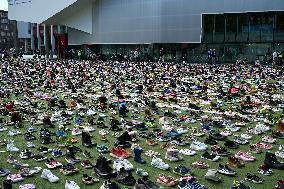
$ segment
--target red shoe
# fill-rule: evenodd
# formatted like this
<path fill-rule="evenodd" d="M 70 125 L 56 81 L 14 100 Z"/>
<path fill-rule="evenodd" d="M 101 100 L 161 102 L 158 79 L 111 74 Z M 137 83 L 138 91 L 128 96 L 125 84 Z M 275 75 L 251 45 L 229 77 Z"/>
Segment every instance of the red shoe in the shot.
<path fill-rule="evenodd" d="M 275 188 L 278 189 L 284 189 L 284 180 L 278 180 L 276 185 Z"/>
<path fill-rule="evenodd" d="M 117 148 L 113 148 L 110 153 L 111 156 L 118 158 L 126 158 L 130 157 L 130 153 L 121 147 L 115 147 Z"/>
<path fill-rule="evenodd" d="M 270 144 L 260 143 L 262 142 L 257 142 L 256 145 L 257 147 L 262 148 L 268 150 L 272 149 L 273 147 L 274 146 Z"/>

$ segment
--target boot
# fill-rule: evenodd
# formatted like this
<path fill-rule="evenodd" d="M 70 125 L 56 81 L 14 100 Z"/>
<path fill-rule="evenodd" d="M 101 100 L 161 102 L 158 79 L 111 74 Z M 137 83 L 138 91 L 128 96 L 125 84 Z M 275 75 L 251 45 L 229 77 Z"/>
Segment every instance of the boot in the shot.
<path fill-rule="evenodd" d="M 67 146 L 67 151 L 65 160 L 69 163 L 74 164 L 80 161 L 80 159 L 75 156 L 75 150 L 73 146 L 69 146 L 68 148 Z"/>
<path fill-rule="evenodd" d="M 100 158 L 98 158 L 96 163 L 94 167 L 94 169 L 96 173 L 97 174 L 101 177 L 106 178 L 111 178 L 113 175 L 113 170 L 111 166 L 108 164 L 110 163 L 105 157 L 101 156 L 98 157 Z"/>
<path fill-rule="evenodd" d="M 123 146 L 126 147 L 130 146 L 130 143 L 128 142 L 132 141 L 132 139 L 128 132 L 125 132 L 117 138 L 117 145 Z"/>
<path fill-rule="evenodd" d="M 137 148 L 138 147 L 134 148 L 134 156 L 135 154 L 134 160 L 139 163 L 144 164 L 146 163 L 145 160 L 144 161 L 141 157 L 142 152 L 143 152 L 142 148 L 139 147 Z"/>
<path fill-rule="evenodd" d="M 170 161 L 179 161 L 183 159 L 180 155 L 179 152 L 179 150 L 177 149 L 167 149 L 166 156 L 165 154 L 165 159 L 169 160 Z"/>
<path fill-rule="evenodd" d="M 86 147 L 92 147 L 93 145 L 93 143 L 92 143 L 90 134 L 87 132 L 83 131 L 82 134 L 82 145 Z"/>
<path fill-rule="evenodd" d="M 6 189 L 12 189 L 12 181 L 10 180 L 4 180 L 3 183 L 3 188 Z"/>
<path fill-rule="evenodd" d="M 275 154 L 268 152 L 267 152 L 265 157 L 264 164 L 265 165 L 269 168 L 272 168 L 280 170 L 284 170 L 284 163 L 279 162 L 276 157 Z"/>

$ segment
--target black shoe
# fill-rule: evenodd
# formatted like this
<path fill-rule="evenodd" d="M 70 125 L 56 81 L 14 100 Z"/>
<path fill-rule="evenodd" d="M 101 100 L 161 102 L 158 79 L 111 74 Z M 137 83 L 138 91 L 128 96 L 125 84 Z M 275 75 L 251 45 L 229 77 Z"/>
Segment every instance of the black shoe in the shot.
<path fill-rule="evenodd" d="M 95 145 L 92 143 L 90 134 L 87 132 L 83 131 L 82 134 L 82 145 L 86 147 L 91 147 Z"/>
<path fill-rule="evenodd" d="M 233 176 L 237 173 L 231 169 L 226 165 L 223 165 L 219 164 L 219 168 L 218 171 L 219 173 L 231 176 Z"/>
<path fill-rule="evenodd" d="M 132 175 L 130 171 L 125 171 L 124 168 L 121 168 L 119 172 L 117 174 L 116 180 L 124 185 L 129 186 L 130 186 L 134 185 L 136 181 Z"/>
<path fill-rule="evenodd" d="M 98 157 L 100 158 L 98 158 L 96 163 L 94 167 L 94 170 L 98 176 L 105 178 L 109 178 L 113 177 L 114 173 L 113 175 L 113 170 L 111 166 L 109 165 L 110 163 L 105 157 L 101 156 Z"/>
<path fill-rule="evenodd" d="M 272 131 L 272 137 L 282 139 L 284 139 L 284 134 L 282 132 L 276 131 Z"/>
<path fill-rule="evenodd" d="M 141 180 L 147 188 L 154 189 L 158 189 L 161 188 L 147 177 L 143 177 Z"/>
<path fill-rule="evenodd" d="M 215 155 L 213 154 L 209 154 L 207 151 L 204 153 L 203 154 L 201 157 L 203 159 L 205 159 L 211 161 L 215 161 L 219 160 L 220 156 Z"/>
<path fill-rule="evenodd" d="M 284 170 L 284 163 L 278 161 L 275 155 L 275 154 L 268 152 L 267 152 L 265 157 L 264 164 L 266 166 L 269 168 L 279 169 L 280 170 Z"/>
<path fill-rule="evenodd" d="M 211 131 L 209 134 L 209 136 L 216 140 L 221 141 L 226 139 L 226 136 L 221 135 L 221 134 L 214 131 Z"/>
<path fill-rule="evenodd" d="M 217 145 L 218 144 L 217 141 L 210 136 L 209 137 L 205 139 L 204 143 L 206 144 L 213 145 Z"/>
<path fill-rule="evenodd" d="M 238 147 L 238 144 L 236 142 L 232 141 L 228 141 L 230 140 L 226 141 L 225 140 L 224 146 L 228 148 L 235 149 L 239 148 Z"/>
<path fill-rule="evenodd" d="M 250 181 L 257 184 L 263 183 L 263 179 L 255 175 L 250 175 L 252 174 L 248 173 L 245 179 L 248 181 Z"/>
<path fill-rule="evenodd" d="M 36 138 L 32 133 L 28 132 L 29 133 L 25 133 L 24 136 L 25 140 L 28 141 L 36 140 Z"/>

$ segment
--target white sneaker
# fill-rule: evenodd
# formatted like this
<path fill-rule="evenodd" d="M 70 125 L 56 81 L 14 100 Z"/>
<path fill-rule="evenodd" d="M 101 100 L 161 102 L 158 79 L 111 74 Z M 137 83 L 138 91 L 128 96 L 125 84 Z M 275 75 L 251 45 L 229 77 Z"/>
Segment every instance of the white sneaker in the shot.
<path fill-rule="evenodd" d="M 196 154 L 196 151 L 188 149 L 181 149 L 179 152 L 184 155 L 192 156 Z"/>
<path fill-rule="evenodd" d="M 65 189 L 80 189 L 80 188 L 76 182 L 74 181 L 72 181 L 66 180 L 65 187 Z"/>
<path fill-rule="evenodd" d="M 151 162 L 151 165 L 155 167 L 160 169 L 165 170 L 169 169 L 170 166 L 162 161 L 162 159 L 154 157 L 153 158 Z"/>
<path fill-rule="evenodd" d="M 14 143 L 15 142 L 11 141 L 7 144 L 6 148 L 7 146 L 7 151 L 10 152 L 18 152 L 19 150 L 19 148 L 15 147 Z"/>
<path fill-rule="evenodd" d="M 207 149 L 207 145 L 201 142 L 197 141 L 193 141 L 190 147 L 192 149 L 198 151 L 205 151 Z"/>
<path fill-rule="evenodd" d="M 240 136 L 240 137 L 245 139 L 248 140 L 252 138 L 252 136 L 245 133 L 242 133 Z"/>
<path fill-rule="evenodd" d="M 284 151 L 276 151 L 275 153 L 275 157 L 276 156 L 280 158 L 283 158 L 284 160 Z"/>
<path fill-rule="evenodd" d="M 42 172 L 41 178 L 46 179 L 50 182 L 53 183 L 59 181 L 59 178 L 53 174 L 50 170 L 44 169 Z M 66 184 L 65 187 L 66 189 Z"/>

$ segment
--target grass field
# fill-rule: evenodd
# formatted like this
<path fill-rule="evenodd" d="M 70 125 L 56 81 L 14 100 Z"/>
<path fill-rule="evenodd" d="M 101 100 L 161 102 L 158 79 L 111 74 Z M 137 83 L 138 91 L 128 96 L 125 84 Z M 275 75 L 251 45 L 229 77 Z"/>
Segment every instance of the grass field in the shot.
<path fill-rule="evenodd" d="M 219 183 L 215 183 L 205 180 L 204 176 L 207 170 L 208 169 L 195 169 L 191 167 L 191 163 L 200 159 L 202 152 L 198 152 L 195 156 L 183 156 L 185 160 L 178 162 L 170 162 L 166 160 L 164 161 L 170 164 L 171 169 L 167 171 L 163 171 L 153 167 L 150 165 L 151 159 L 143 155 L 142 157 L 146 160 L 147 164 L 139 164 L 133 161 L 133 157 L 129 158 L 129 159 L 133 164 L 135 168 L 140 167 L 146 170 L 149 174 L 152 180 L 156 180 L 156 177 L 161 173 L 168 174 L 178 178 L 180 178 L 172 172 L 172 168 L 180 164 L 185 165 L 193 169 L 193 175 L 197 177 L 199 182 L 213 189 L 228 189 L 235 178 L 240 178 L 244 179 L 247 173 L 260 175 L 257 172 L 257 167 L 263 163 L 265 153 L 256 154 L 256 161 L 254 162 L 246 163 L 244 168 L 234 169 L 238 172 L 236 177 L 232 177 L 220 175 L 223 179 L 223 182 Z M 58 169 L 51 171 L 60 178 L 59 182 L 53 184 L 40 178 L 40 174 L 33 177 L 27 178 L 21 183 L 14 184 L 14 188 L 18 188 L 19 185 L 23 183 L 34 183 L 38 189 L 60 189 L 64 188 L 65 181 L 66 179 L 73 180 L 79 184 L 82 189 L 86 188 L 99 188 L 104 180 L 101 179 L 100 183 L 89 186 L 84 185 L 81 180 L 83 172 L 89 175 L 95 176 L 93 169 L 85 170 L 79 163 L 74 166 L 80 169 L 79 173 L 72 176 L 64 176 Z M 269 189 L 274 188 L 276 181 L 280 179 L 284 179 L 284 171 L 279 171 L 275 170 L 272 176 L 261 176 L 265 180 L 263 184 L 259 184 L 245 183 L 248 185 L 252 186 L 256 189 Z M 23 135 L 12 137 L 7 136 L 7 131 L 0 133 L 1 139 L 8 139 L 12 138 L 15 142 L 15 145 L 21 149 L 21 150 L 26 149 L 26 142 Z M 112 132 L 108 135 L 108 141 L 104 142 L 100 140 L 100 136 L 98 133 L 99 129 L 96 129 L 96 131 L 91 133 L 93 137 L 93 142 L 107 145 L 110 149 L 114 146 L 115 138 L 111 136 Z M 150 149 L 160 152 L 163 159 L 165 155 L 165 151 L 160 148 L 161 141 L 155 146 L 149 146 L 145 143 L 145 139 L 140 139 L 139 144 L 144 150 L 144 152 Z M 7 156 L 11 153 L 7 152 L 0 153 L 1 158 L 0 163 L 0 167 L 7 168 L 14 174 L 18 171 L 6 162 Z M 14 153 L 14 157 L 23 162 L 28 163 L 32 166 L 41 166 L 42 168 L 46 168 L 43 162 L 36 162 L 33 160 L 21 160 L 18 153 Z M 227 157 L 223 157 L 219 162 L 211 162 L 207 161 L 211 168 L 218 168 L 219 163 L 225 164 L 227 161 Z M 93 149 L 88 149 L 94 158 L 91 160 L 94 164 L 99 154 L 96 149 L 92 148 Z M 229 150 L 235 154 L 238 150 L 249 151 L 249 145 L 244 145 L 235 150 Z M 37 137 L 37 140 L 33 141 L 37 148 L 41 146 L 39 139 L 39 132 L 33 134 Z M 251 144 L 261 140 L 261 136 L 252 136 Z M 284 143 L 279 138 L 272 151 L 277 150 L 279 145 Z M 201 123 L 197 123 L 193 124 L 185 124 L 188 128 L 195 127 L 199 127 Z M 31 123 L 26 121 L 25 124 L 26 128 L 20 129 L 23 134 L 26 129 Z M 86 148 L 81 146 L 81 139 L 79 135 L 80 140 L 76 145 L 84 151 Z M 63 157 L 56 159 L 63 164 L 66 163 Z M 46 145 L 50 148 L 56 148 L 55 144 L 50 145 Z M 201 142 L 205 140 L 206 136 L 204 136 L 199 138 Z M 0 150 L 5 151 L 7 147 L 1 147 Z M 114 160 L 114 158 L 106 154 L 106 157 Z M 244 132 L 246 128 L 242 128 L 239 133 Z M 109 126 L 109 120 L 108 118 L 105 125 Z M 84 158 L 81 154 L 77 153 L 77 156 Z M 256 123 L 251 123 L 247 126 L 252 126 Z M 52 154 L 48 154 L 47 157 L 51 158 Z M 36 153 L 37 149 L 30 149 Z M 137 176 L 133 170 L 133 174 L 137 179 Z M 50 129 L 55 132 L 58 129 Z M 158 120 L 155 125 L 158 127 Z M 143 118 L 143 113 L 139 117 Z M 5 178 L 0 178 L 2 182 Z M 222 145 L 223 141 L 218 143 Z M 11 125 L 9 129 L 13 129 Z M 182 147 L 176 147 L 180 149 Z"/>

